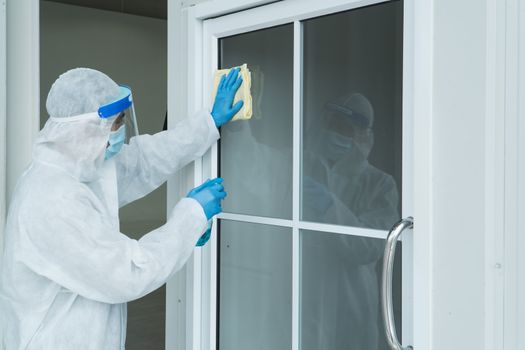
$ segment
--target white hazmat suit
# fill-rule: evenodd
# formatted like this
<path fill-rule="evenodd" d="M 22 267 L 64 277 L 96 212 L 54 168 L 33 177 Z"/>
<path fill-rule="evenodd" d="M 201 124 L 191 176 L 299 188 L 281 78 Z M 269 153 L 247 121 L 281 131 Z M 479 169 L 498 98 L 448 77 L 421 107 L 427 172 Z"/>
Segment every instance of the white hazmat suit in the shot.
<path fill-rule="evenodd" d="M 142 135 L 134 138 L 113 158 L 104 162 L 104 155 L 112 120 L 105 120 L 96 115 L 97 107 L 110 101 L 118 91 L 118 85 L 102 73 L 87 69 L 75 69 L 62 75 L 52 87 L 48 97 L 47 108 L 51 117 L 38 136 L 34 147 L 32 163 L 18 182 L 10 207 L 5 234 L 5 246 L 0 275 L 0 348 L 6 350 L 29 349 L 124 349 L 126 329 L 126 302 L 139 298 L 160 287 L 186 262 L 207 225 L 207 220 L 201 205 L 194 199 L 184 198 L 173 209 L 166 224 L 137 240 L 130 239 L 119 231 L 118 208 L 144 196 L 162 184 L 174 172 L 203 154 L 220 136 L 210 114 L 202 112 L 176 125 L 173 129 L 153 135 Z"/>

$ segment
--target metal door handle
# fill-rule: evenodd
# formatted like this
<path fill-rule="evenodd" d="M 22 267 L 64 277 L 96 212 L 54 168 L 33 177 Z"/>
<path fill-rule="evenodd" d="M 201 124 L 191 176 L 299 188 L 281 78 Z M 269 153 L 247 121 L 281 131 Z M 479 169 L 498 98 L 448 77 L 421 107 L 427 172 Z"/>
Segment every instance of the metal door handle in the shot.
<path fill-rule="evenodd" d="M 391 350 L 412 350 L 413 346 L 403 347 L 399 342 L 397 336 L 393 309 L 392 290 L 392 282 L 394 262 L 397 240 L 404 230 L 413 228 L 413 217 L 408 217 L 397 222 L 390 231 L 386 240 L 384 255 L 382 277 L 381 297 L 382 305 L 382 311 L 384 326 L 386 334 L 386 339 Z"/>

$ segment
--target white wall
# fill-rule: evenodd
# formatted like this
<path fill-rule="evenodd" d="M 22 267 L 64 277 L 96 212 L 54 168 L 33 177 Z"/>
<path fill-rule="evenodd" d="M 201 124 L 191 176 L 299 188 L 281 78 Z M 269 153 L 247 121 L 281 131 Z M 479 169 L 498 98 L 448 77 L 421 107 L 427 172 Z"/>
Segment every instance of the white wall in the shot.
<path fill-rule="evenodd" d="M 433 247 L 433 313 L 432 317 L 433 349 L 484 349 L 484 255 L 485 179 L 484 175 L 485 165 L 485 42 L 486 18 L 485 1 L 473 0 L 458 1 L 450 0 L 434 1 L 434 72 L 433 161 L 434 176 Z"/>
<path fill-rule="evenodd" d="M 519 144 L 518 148 L 519 152 L 519 172 L 517 177 L 520 181 L 519 186 L 519 206 L 517 211 L 517 215 L 519 219 L 517 234 L 519 238 L 517 246 L 522 248 L 525 247 L 525 236 L 522 231 L 525 226 L 525 122 L 523 118 L 525 115 L 525 0 L 518 1 L 519 39 L 518 38 L 519 85 L 518 89 L 519 93 L 517 97 L 519 102 L 517 114 L 517 118 L 519 121 L 519 137 L 518 135 Z M 516 264 L 518 268 L 517 274 L 518 278 L 516 294 L 518 302 L 517 311 L 518 313 L 515 337 L 515 344 L 522 344 L 522 332 L 525 328 L 525 301 L 523 297 L 525 294 L 525 249 L 518 249 L 519 255 Z"/>
<path fill-rule="evenodd" d="M 6 38 L 6 106 L 6 187 L 7 205 L 20 175 L 29 164 L 31 160 L 32 143 L 38 131 L 39 109 L 38 76 L 39 62 L 39 52 L 38 33 L 39 19 L 38 15 L 39 7 L 39 0 L 20 1 L 16 0 L 6 0 L 6 23 L 7 27 Z"/>
<path fill-rule="evenodd" d="M 38 90 L 39 74 L 39 45 L 38 41 L 39 11 L 39 0 L 20 1 L 12 0 L 7 0 L 7 48 L 6 52 L 7 60 L 7 160 L 7 197 L 8 203 L 19 176 L 29 164 L 31 159 L 32 143 L 38 131 L 39 109 L 39 95 Z"/>
<path fill-rule="evenodd" d="M 523 119 L 525 108 L 525 0 L 468 0 L 462 1 L 440 0 L 434 2 L 435 39 L 434 43 L 433 140 L 433 175 L 434 209 L 432 215 L 433 242 L 432 253 L 432 348 L 504 350 L 514 350 L 523 348 L 522 332 L 525 326 L 525 304 L 522 299 L 525 292 L 525 240 L 523 233 L 525 205 L 525 126 Z"/>
<path fill-rule="evenodd" d="M 48 118 L 45 108 L 45 101 L 51 85 L 60 74 L 69 69 L 77 67 L 89 67 L 103 71 L 118 83 L 129 85 L 133 91 L 140 133 L 152 134 L 161 131 L 167 107 L 167 21 L 163 20 L 44 1 L 41 1 L 41 28 L 41 126 Z M 145 198 L 129 205 L 120 211 L 122 231 L 137 237 L 158 226 L 166 220 L 166 190 L 164 186 Z"/>

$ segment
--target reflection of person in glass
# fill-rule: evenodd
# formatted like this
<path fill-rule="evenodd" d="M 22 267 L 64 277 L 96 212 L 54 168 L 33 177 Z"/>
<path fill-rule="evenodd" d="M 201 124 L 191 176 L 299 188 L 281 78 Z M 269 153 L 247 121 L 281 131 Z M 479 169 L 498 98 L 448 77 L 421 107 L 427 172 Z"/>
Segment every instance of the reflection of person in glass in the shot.
<path fill-rule="evenodd" d="M 374 143 L 373 125 L 374 117 L 373 107 L 364 95 L 354 92 L 326 105 L 324 117 L 311 130 L 307 135 L 310 146 L 305 153 L 304 160 L 303 197 L 304 196 L 303 218 L 322 222 L 377 229 L 388 229 L 398 220 L 398 196 L 397 187 L 393 177 L 371 165 L 367 160 Z"/>
<path fill-rule="evenodd" d="M 373 130 L 374 112 L 371 104 L 363 94 L 353 93 L 326 104 L 324 116 L 314 125 L 308 128 L 306 143 L 310 145 L 304 153 L 303 200 L 303 220 L 386 230 L 398 220 L 398 194 L 396 184 L 392 177 L 369 163 L 367 159 L 374 143 Z M 303 265 L 302 286 L 302 350 L 377 350 L 383 348 L 379 325 L 379 290 L 376 266 L 381 257 L 384 245 L 382 240 L 355 236 L 313 233 L 303 235 L 302 246 Z"/>

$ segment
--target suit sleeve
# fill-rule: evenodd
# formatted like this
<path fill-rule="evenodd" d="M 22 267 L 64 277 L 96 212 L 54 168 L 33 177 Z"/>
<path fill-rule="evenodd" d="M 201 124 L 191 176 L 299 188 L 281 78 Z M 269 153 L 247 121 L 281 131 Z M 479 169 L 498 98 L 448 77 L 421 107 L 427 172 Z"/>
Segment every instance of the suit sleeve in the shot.
<path fill-rule="evenodd" d="M 182 267 L 190 256 L 200 235 L 204 232 L 207 222 L 203 210 L 195 200 L 188 198 L 182 199 L 174 208 L 166 224 L 148 233 L 139 240 L 130 239 L 104 220 L 103 216 L 82 196 L 64 201 L 60 214 L 48 209 L 33 212 L 21 234 L 23 247 L 29 254 L 24 255 L 25 265 L 37 274 L 45 277 L 63 287 L 86 298 L 107 303 L 123 303 L 139 298 L 162 286 L 170 276 Z"/>
<path fill-rule="evenodd" d="M 202 110 L 194 116 L 178 123 L 172 129 L 152 135 L 142 135 L 132 138 L 129 145 L 124 145 L 120 153 L 114 157 L 116 165 L 119 199 L 119 203 L 121 207 L 148 194 L 162 184 L 177 171 L 196 159 L 202 156 L 219 137 L 219 133 L 210 114 Z"/>

